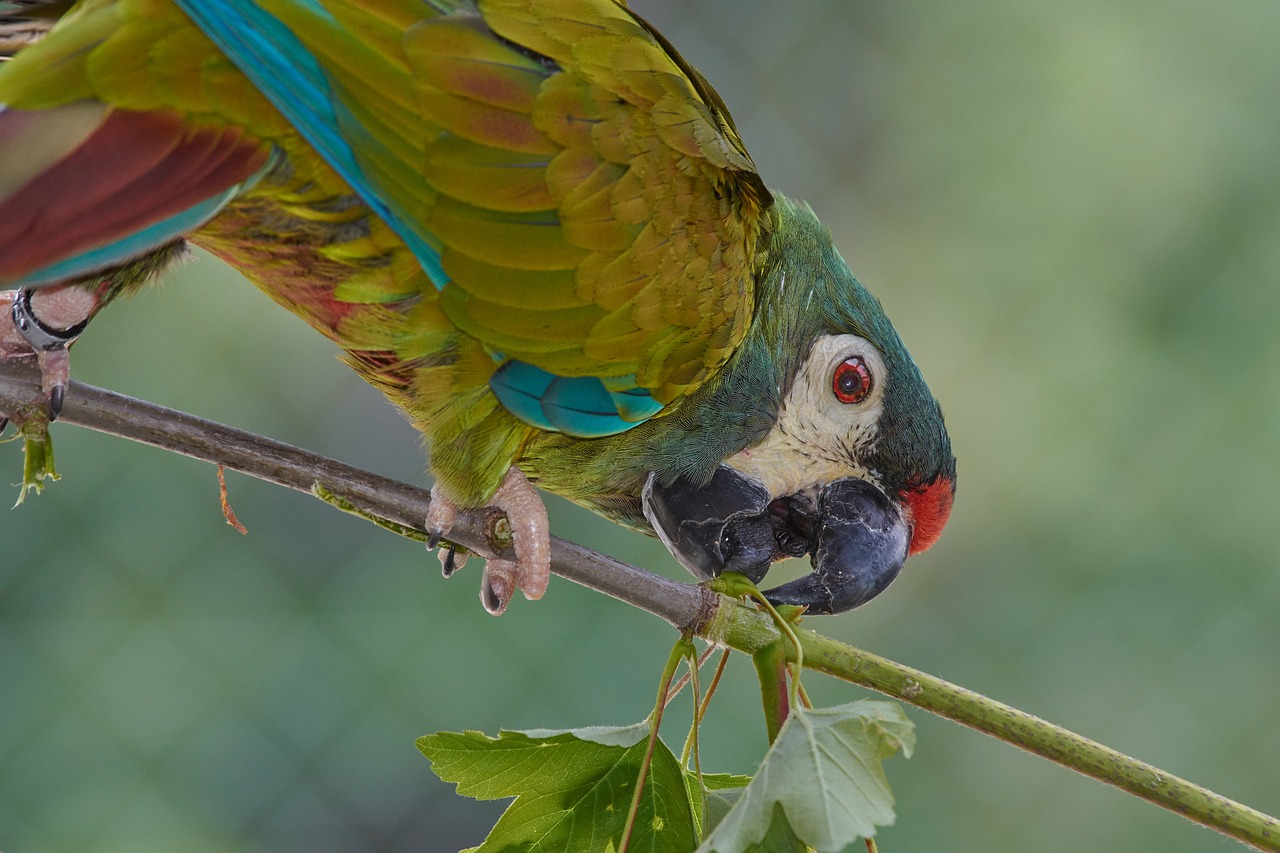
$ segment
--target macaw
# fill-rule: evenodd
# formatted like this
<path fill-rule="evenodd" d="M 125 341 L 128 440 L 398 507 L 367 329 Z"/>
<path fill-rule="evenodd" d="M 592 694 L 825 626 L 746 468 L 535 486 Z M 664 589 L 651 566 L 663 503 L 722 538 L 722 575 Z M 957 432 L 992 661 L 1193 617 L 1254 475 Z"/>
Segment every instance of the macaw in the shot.
<path fill-rule="evenodd" d="M 513 522 L 516 560 L 487 560 L 480 597 L 490 612 L 501 613 L 517 590 L 538 599 L 549 580 L 549 531 L 537 486 L 663 541 L 677 560 L 702 579 L 734 570 L 759 583 L 775 560 L 810 554 L 812 573 L 768 592 L 770 599 L 826 614 L 851 609 L 880 593 L 909 556 L 933 545 L 950 515 L 956 466 L 939 406 L 878 301 L 856 280 L 811 209 L 766 188 L 717 91 L 651 25 L 615 0 L 0 0 L 0 19 L 60 18 L 48 34 L 0 65 L 0 288 L 7 289 L 0 355 L 40 355 L 53 415 L 66 388 L 66 348 L 100 306 L 162 273 L 189 240 L 218 256 L 338 345 L 350 366 L 387 395 L 426 436 L 435 484 L 427 528 L 434 546 L 447 537 L 458 507 L 498 506 Z M 442 547 L 446 573 L 458 562 Z"/>

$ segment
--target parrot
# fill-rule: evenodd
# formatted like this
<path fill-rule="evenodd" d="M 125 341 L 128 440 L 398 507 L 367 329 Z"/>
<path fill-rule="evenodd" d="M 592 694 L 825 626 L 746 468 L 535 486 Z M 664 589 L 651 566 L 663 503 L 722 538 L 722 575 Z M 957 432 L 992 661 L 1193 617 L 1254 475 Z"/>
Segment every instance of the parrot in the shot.
<path fill-rule="evenodd" d="M 488 612 L 502 614 L 518 589 L 530 600 L 544 595 L 550 571 L 550 531 L 539 488 L 662 541 L 675 559 L 701 580 L 735 571 L 760 584 L 775 561 L 809 555 L 810 573 L 765 592 L 770 601 L 824 614 L 848 611 L 882 593 L 912 556 L 936 543 L 954 506 L 956 462 L 940 407 L 880 303 L 854 276 L 811 208 L 766 186 L 716 89 L 652 26 L 620 0 L 0 0 L 0 24 L 37 24 L 40 31 L 0 67 L 0 358 L 39 358 L 48 413 L 55 417 L 66 392 L 69 347 L 101 307 L 163 275 L 193 243 L 221 259 L 334 343 L 349 366 L 384 393 L 424 435 L 434 487 L 425 528 L 448 576 L 466 558 L 447 542 L 459 509 L 498 507 L 512 523 L 515 558 L 486 560 L 479 596 Z"/>

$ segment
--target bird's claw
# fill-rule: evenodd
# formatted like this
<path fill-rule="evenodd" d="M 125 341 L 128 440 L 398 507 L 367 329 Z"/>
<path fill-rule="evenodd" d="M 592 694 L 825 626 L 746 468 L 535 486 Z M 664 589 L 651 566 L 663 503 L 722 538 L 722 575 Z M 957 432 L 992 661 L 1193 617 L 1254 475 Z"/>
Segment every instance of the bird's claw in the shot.
<path fill-rule="evenodd" d="M 517 554 L 515 559 L 487 558 L 479 596 L 486 610 L 495 616 L 504 612 L 518 588 L 529 600 L 536 600 L 545 593 L 550 573 L 550 542 L 549 523 L 544 504 L 534 488 L 514 465 L 508 472 L 489 504 L 505 513 L 510 524 L 512 544 Z M 428 532 L 428 547 L 435 549 L 449 533 L 457 519 L 458 506 L 437 484 L 434 488 L 425 526 Z M 448 577 L 466 562 L 467 556 L 452 545 L 446 545 L 438 550 L 444 576 Z"/>
<path fill-rule="evenodd" d="M 480 596 L 483 606 L 491 615 L 502 615 L 514 594 L 516 583 L 516 572 L 510 567 L 515 564 L 511 561 L 491 559 L 486 561 L 481 586 Z"/>
<path fill-rule="evenodd" d="M 57 384 L 52 387 L 49 392 L 49 400 L 50 422 L 55 421 L 61 412 L 65 398 L 67 386 L 62 384 Z"/>
<path fill-rule="evenodd" d="M 42 391 L 48 399 L 49 423 L 54 422 L 61 412 L 70 380 L 69 352 L 64 346 L 54 349 L 37 351 L 37 359 L 41 374 Z"/>
<path fill-rule="evenodd" d="M 442 549 L 437 553 L 441 562 L 442 576 L 448 579 L 458 569 L 463 567 L 467 560 L 467 552 L 459 550 L 457 546 L 449 544 L 446 548 Z"/>
<path fill-rule="evenodd" d="M 442 574 L 447 578 L 466 561 L 459 562 L 455 553 L 455 546 L 447 544 L 443 547 L 439 547 L 442 540 L 452 529 L 457 519 L 458 507 L 437 485 L 432 490 L 430 503 L 425 521 L 425 525 L 428 535 L 425 548 L 430 551 L 436 551 L 442 567 Z"/>

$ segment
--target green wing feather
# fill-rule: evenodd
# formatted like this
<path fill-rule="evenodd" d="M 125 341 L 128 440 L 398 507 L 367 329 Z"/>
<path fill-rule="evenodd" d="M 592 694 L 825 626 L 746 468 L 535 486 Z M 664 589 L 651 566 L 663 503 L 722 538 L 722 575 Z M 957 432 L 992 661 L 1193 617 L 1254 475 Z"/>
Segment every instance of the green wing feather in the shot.
<path fill-rule="evenodd" d="M 763 209 L 770 199 L 718 99 L 702 97 L 700 79 L 632 13 L 612 3 L 573 1 L 546 3 L 504 1 L 479 4 L 486 25 L 502 38 L 550 60 L 555 68 L 527 98 L 496 107 L 527 118 L 552 149 L 541 172 L 552 204 L 539 210 L 505 213 L 493 197 L 472 198 L 467 205 L 449 205 L 450 229 L 441 232 L 452 284 L 444 290 L 446 313 L 463 329 L 504 353 L 560 375 L 629 376 L 664 404 L 676 401 L 721 366 L 743 337 L 752 307 L 752 284 Z M 504 307 L 502 270 L 561 275 L 563 304 L 548 303 L 532 316 Z M 431 74 L 432 82 L 453 96 L 479 103 L 489 64 L 464 75 Z M 454 255 L 475 257 L 460 235 L 496 221 L 499 239 L 486 245 L 484 261 L 499 272 L 480 271 Z M 490 149 L 513 149 L 505 137 L 491 134 L 470 142 L 470 159 L 482 160 Z M 414 68 L 432 69 L 440 54 L 410 48 Z M 436 23 L 458 27 L 457 18 Z M 523 54 L 508 47 L 512 59 Z"/>
<path fill-rule="evenodd" d="M 664 405 L 677 401 L 723 364 L 743 336 L 753 303 L 752 282 L 768 196 L 720 101 L 697 75 L 635 15 L 610 0 L 479 1 L 475 13 L 423 17 L 421 2 L 319 0 L 331 18 L 316 16 L 312 2 L 263 0 L 259 3 L 293 31 L 332 79 L 335 100 L 351 123 L 343 130 L 371 184 L 429 232 L 449 279 L 440 296 L 447 318 L 494 353 L 564 376 L 631 377 Z"/>

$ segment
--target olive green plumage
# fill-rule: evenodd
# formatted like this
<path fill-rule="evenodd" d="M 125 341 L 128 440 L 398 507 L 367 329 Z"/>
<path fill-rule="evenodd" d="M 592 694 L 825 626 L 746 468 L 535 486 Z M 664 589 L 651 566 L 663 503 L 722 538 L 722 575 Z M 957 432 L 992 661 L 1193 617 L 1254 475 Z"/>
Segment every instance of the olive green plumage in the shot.
<path fill-rule="evenodd" d="M 904 426 L 887 428 L 871 463 L 888 488 L 899 490 L 933 481 L 940 476 L 954 479 L 954 462 L 940 412 L 911 357 L 877 301 L 853 276 L 832 244 L 829 233 L 808 207 L 778 195 L 768 218 L 763 267 L 755 283 L 756 309 L 746 337 L 724 369 L 692 394 L 681 409 L 615 436 L 582 443 L 564 435 L 541 433 L 524 452 L 521 468 L 542 486 L 636 529 L 649 528 L 640 508 L 640 492 L 649 471 L 666 478 L 708 479 L 720 463 L 764 438 L 775 425 L 780 407 L 813 341 L 823 334 L 853 333 L 869 339 L 883 353 L 888 366 L 885 422 Z"/>
<path fill-rule="evenodd" d="M 256 0 L 81 0 L 46 38 L 0 67 L 0 102 L 31 127 L 63 131 L 49 151 L 0 164 L 0 206 L 30 176 L 56 172 L 67 153 L 100 144 L 110 123 L 145 116 L 189 159 L 208 149 L 240 161 L 235 196 L 188 236 L 235 266 L 276 300 L 338 343 L 351 365 L 395 402 L 428 439 L 432 470 L 449 495 L 463 505 L 484 505 L 514 464 L 541 486 L 643 530 L 641 492 L 647 479 L 707 481 L 720 464 L 768 436 L 814 343 L 823 336 L 854 335 L 871 342 L 885 364 L 883 412 L 850 466 L 896 496 L 954 476 L 954 464 L 939 408 L 878 302 L 855 280 L 811 211 L 766 189 L 722 102 L 708 83 L 638 16 L 612 0 Z M 581 399 L 570 400 L 568 428 L 541 419 L 554 392 L 529 386 L 527 376 L 593 380 L 619 404 L 611 436 L 572 427 Z M 0 245 L 0 285 L 57 258 L 6 261 Z M 510 364 L 530 368 L 504 398 L 494 378 Z M 125 181 L 103 203 L 164 189 Z M 151 222 L 139 213 L 120 228 L 133 234 Z"/>

